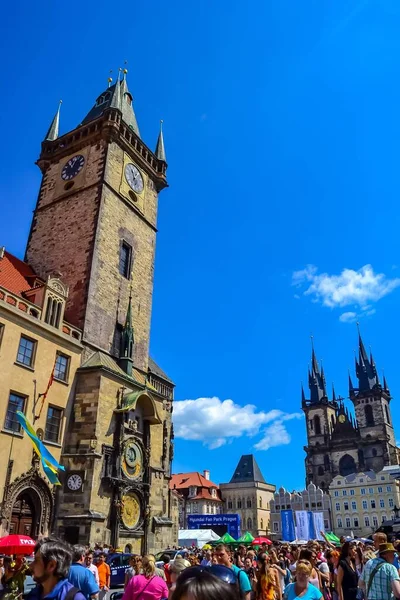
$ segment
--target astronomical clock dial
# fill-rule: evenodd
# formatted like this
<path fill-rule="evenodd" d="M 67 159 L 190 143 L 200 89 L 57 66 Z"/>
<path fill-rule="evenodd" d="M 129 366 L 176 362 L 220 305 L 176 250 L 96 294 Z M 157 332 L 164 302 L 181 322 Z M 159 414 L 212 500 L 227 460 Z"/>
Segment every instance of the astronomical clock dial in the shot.
<path fill-rule="evenodd" d="M 132 479 L 138 479 L 142 473 L 143 467 L 143 458 L 142 451 L 139 445 L 133 440 L 129 440 L 124 444 L 121 465 L 122 463 L 122 469 L 127 478 Z"/>
<path fill-rule="evenodd" d="M 72 491 L 77 491 L 81 489 L 83 484 L 83 480 L 80 474 L 75 473 L 70 475 L 67 480 L 67 487 Z"/>
<path fill-rule="evenodd" d="M 83 168 L 85 163 L 85 159 L 83 155 L 77 155 L 68 160 L 68 162 L 64 166 L 61 173 L 61 178 L 66 181 L 73 179 Z"/>
<path fill-rule="evenodd" d="M 142 176 L 140 172 L 136 166 L 132 163 L 128 163 L 125 168 L 125 177 L 129 185 L 133 191 L 137 193 L 141 193 L 144 188 L 144 184 Z"/>
<path fill-rule="evenodd" d="M 138 525 L 140 520 L 141 514 L 141 508 L 140 501 L 137 495 L 133 493 L 128 493 L 122 497 L 121 518 L 124 525 L 127 529 L 135 529 Z"/>

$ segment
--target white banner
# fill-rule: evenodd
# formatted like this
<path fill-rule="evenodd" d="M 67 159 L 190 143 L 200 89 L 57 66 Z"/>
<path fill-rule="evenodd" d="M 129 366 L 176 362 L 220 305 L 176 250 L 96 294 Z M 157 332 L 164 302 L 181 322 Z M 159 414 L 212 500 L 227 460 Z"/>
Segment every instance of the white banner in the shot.
<path fill-rule="evenodd" d="M 296 533 L 297 539 L 304 540 L 309 540 L 309 532 L 308 515 L 307 511 L 295 511 L 296 519 Z"/>
<path fill-rule="evenodd" d="M 317 540 L 322 540 L 324 539 L 322 535 L 321 536 L 321 532 L 325 533 L 324 520 L 324 516 L 322 512 L 318 512 L 314 513 L 314 523 L 315 535 Z"/>

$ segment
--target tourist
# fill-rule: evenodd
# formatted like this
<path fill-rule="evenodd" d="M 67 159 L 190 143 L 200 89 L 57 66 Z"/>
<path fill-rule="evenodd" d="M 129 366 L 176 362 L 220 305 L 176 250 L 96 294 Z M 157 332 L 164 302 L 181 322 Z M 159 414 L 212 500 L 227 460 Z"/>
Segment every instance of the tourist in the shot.
<path fill-rule="evenodd" d="M 93 562 L 93 554 L 89 549 L 86 554 L 85 561 L 86 567 L 93 575 L 95 579 L 97 585 L 99 588 L 99 579 L 98 570 L 96 566 Z"/>
<path fill-rule="evenodd" d="M 212 562 L 212 554 L 210 550 L 207 550 L 200 564 L 202 565 L 200 566 L 211 566 Z"/>
<path fill-rule="evenodd" d="M 110 566 L 106 562 L 106 555 L 103 550 L 98 556 L 99 561 L 97 565 L 98 572 L 99 578 L 99 597 L 98 595 L 99 600 L 103 600 L 110 588 L 111 573 Z"/>
<path fill-rule="evenodd" d="M 381 544 L 386 544 L 387 542 L 387 535 L 382 532 L 378 532 L 373 535 L 373 543 L 375 551 L 377 558 L 379 555 L 379 548 Z"/>
<path fill-rule="evenodd" d="M 143 557 L 142 564 L 142 573 L 132 577 L 128 584 L 123 596 L 123 600 L 161 600 L 168 597 L 168 589 L 165 580 L 160 577 L 156 574 L 155 560 L 153 555 L 148 555 Z"/>
<path fill-rule="evenodd" d="M 311 565 L 312 569 L 309 580 L 309 583 L 315 587 L 320 590 L 321 589 L 320 576 L 318 571 L 315 566 L 315 555 L 313 551 L 308 548 L 304 548 L 300 550 L 299 559 L 298 563 L 303 560 L 309 562 Z M 297 566 L 296 568 L 296 576 L 297 574 Z"/>
<path fill-rule="evenodd" d="M 358 575 L 356 569 L 356 564 L 355 560 L 356 556 L 356 550 L 355 543 L 345 542 L 342 547 L 339 559 L 339 563 L 336 581 L 336 587 L 339 599 L 340 600 L 356 600 L 358 580 Z"/>
<path fill-rule="evenodd" d="M 176 587 L 176 583 L 178 578 L 182 572 L 187 568 L 183 559 L 178 556 L 171 565 L 169 571 L 170 575 L 171 583 L 169 591 L 169 598 L 171 598 L 174 591 Z M 209 565 L 204 565 L 207 566 Z"/>
<path fill-rule="evenodd" d="M 284 597 L 285 600 L 296 600 L 300 597 L 303 600 L 319 600 L 322 598 L 322 594 L 320 590 L 310 583 L 310 579 L 313 569 L 313 568 L 310 562 L 304 559 L 300 559 L 297 561 L 296 572 L 296 581 L 290 584 L 285 588 Z"/>
<path fill-rule="evenodd" d="M 137 555 L 132 555 L 129 560 L 129 568 L 125 572 L 124 585 L 124 589 L 126 588 L 129 582 L 133 576 L 141 573 L 142 565 L 142 557 Z"/>
<path fill-rule="evenodd" d="M 258 559 L 259 569 L 257 575 L 255 594 L 256 600 L 281 600 L 283 591 L 280 584 L 279 573 L 276 568 L 276 565 L 269 565 L 269 558 L 266 553 L 260 554 Z"/>
<path fill-rule="evenodd" d="M 69 571 L 68 578 L 69 582 L 76 588 L 80 590 L 87 599 L 96 598 L 99 592 L 99 587 L 95 579 L 94 575 L 85 565 L 85 547 L 81 545 L 76 545 L 73 547 L 72 564 Z"/>
<path fill-rule="evenodd" d="M 71 564 L 72 552 L 69 546 L 60 540 L 51 538 L 43 538 L 35 545 L 34 552 L 34 559 L 30 566 L 33 578 L 37 585 L 27 596 L 27 600 L 41 600 L 46 598 L 53 600 L 86 600 L 84 595 L 68 581 L 68 574 Z"/>
<path fill-rule="evenodd" d="M 178 578 L 174 592 L 172 593 L 171 600 L 241 600 L 241 596 L 236 575 L 231 568 L 220 564 L 209 567 L 204 567 L 198 566 L 185 569 Z"/>
<path fill-rule="evenodd" d="M 250 600 L 250 594 L 252 587 L 247 575 L 244 571 L 240 569 L 235 565 L 231 563 L 229 552 L 227 547 L 223 544 L 218 544 L 215 549 L 215 553 L 217 558 L 218 564 L 231 568 L 234 572 L 238 580 L 241 593 L 244 600 Z"/>
<path fill-rule="evenodd" d="M 392 594 L 397 598 L 400 598 L 400 579 L 398 571 L 393 564 L 395 555 L 395 549 L 393 545 L 389 543 L 381 543 L 378 549 L 378 556 L 370 560 L 366 563 L 362 574 L 359 580 L 359 586 L 364 592 L 366 600 L 391 600 Z"/>

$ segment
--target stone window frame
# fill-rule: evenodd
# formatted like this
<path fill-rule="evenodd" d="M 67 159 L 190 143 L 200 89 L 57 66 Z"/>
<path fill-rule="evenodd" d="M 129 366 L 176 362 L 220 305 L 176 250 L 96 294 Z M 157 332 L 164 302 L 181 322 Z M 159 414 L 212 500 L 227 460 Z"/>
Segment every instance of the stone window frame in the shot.
<path fill-rule="evenodd" d="M 49 404 L 48 407 L 46 417 L 44 433 L 43 437 L 43 441 L 46 443 L 55 444 L 59 445 L 62 438 L 63 426 L 64 408 L 53 404 Z M 50 439 L 47 437 L 48 429 L 48 425 L 49 413 L 50 409 L 53 410 L 59 411 L 60 415 L 58 425 L 57 440 Z"/>
<path fill-rule="evenodd" d="M 34 366 L 36 357 L 38 341 L 35 339 L 23 334 L 21 334 L 19 343 L 17 351 L 17 354 L 15 362 L 16 364 L 27 368 L 34 369 Z M 23 361 L 17 360 L 20 353 L 21 344 L 22 340 L 25 340 L 32 343 L 32 351 L 29 363 Z"/>
<path fill-rule="evenodd" d="M 54 377 L 55 381 L 58 381 L 64 383 L 68 383 L 69 376 L 70 372 L 71 356 L 67 355 L 60 351 L 56 351 L 56 358 L 54 372 Z M 67 361 L 65 373 L 65 378 L 63 379 L 59 377 L 56 376 L 56 371 L 57 361 L 59 357 L 66 359 Z"/>
<path fill-rule="evenodd" d="M 22 405 L 19 410 L 24 414 L 26 409 L 28 400 L 28 395 L 19 392 L 11 388 L 8 395 L 8 399 L 5 413 L 5 417 L 4 422 L 3 431 L 11 433 L 14 435 L 18 435 L 22 436 L 21 426 L 18 422 L 18 428 L 16 429 L 11 428 L 7 427 L 7 422 L 9 410 L 11 395 L 22 399 Z M 15 419 L 10 419 L 12 423 Z M 14 414 L 15 417 L 16 410 Z"/>
<path fill-rule="evenodd" d="M 118 267 L 120 276 L 121 275 L 126 279 L 130 280 L 132 271 L 133 257 L 133 247 L 126 239 L 122 238 L 120 242 L 119 261 Z M 125 264 L 126 266 L 123 270 L 122 265 L 122 253 L 126 250 L 128 254 L 127 259 Z"/>

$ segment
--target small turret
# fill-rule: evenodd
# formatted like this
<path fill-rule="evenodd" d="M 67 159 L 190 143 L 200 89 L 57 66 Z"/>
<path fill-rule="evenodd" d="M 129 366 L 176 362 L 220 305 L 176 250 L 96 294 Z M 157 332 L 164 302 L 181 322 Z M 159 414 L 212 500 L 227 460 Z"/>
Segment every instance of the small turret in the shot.
<path fill-rule="evenodd" d="M 59 122 L 60 112 L 62 101 L 60 99 L 58 108 L 55 115 L 54 116 L 46 135 L 44 139 L 44 141 L 52 141 L 56 140 L 59 136 Z"/>

